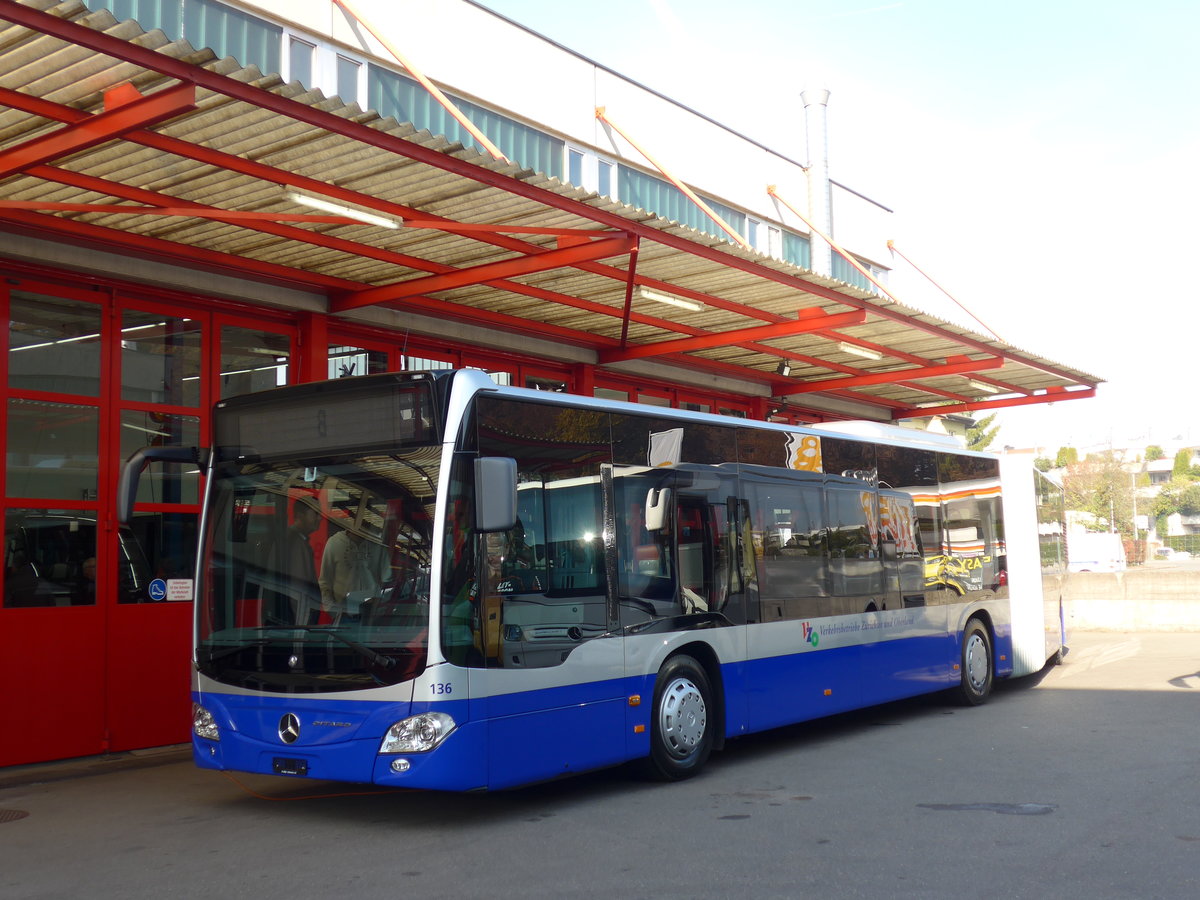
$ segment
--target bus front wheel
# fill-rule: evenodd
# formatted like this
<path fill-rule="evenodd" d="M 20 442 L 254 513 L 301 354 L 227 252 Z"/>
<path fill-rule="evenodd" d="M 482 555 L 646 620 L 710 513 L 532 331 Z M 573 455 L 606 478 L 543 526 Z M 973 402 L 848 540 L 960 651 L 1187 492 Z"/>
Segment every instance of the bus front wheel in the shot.
<path fill-rule="evenodd" d="M 987 629 L 979 619 L 971 619 L 964 630 L 961 651 L 961 678 L 959 688 L 959 696 L 963 703 L 970 706 L 983 704 L 991 693 L 993 678 L 992 651 L 991 641 Z"/>
<path fill-rule="evenodd" d="M 673 781 L 689 777 L 700 771 L 710 754 L 713 745 L 714 709 L 710 684 L 704 668 L 694 659 L 686 654 L 669 658 L 659 672 L 655 684 L 650 756 L 646 767 L 648 774 L 657 779 Z"/>

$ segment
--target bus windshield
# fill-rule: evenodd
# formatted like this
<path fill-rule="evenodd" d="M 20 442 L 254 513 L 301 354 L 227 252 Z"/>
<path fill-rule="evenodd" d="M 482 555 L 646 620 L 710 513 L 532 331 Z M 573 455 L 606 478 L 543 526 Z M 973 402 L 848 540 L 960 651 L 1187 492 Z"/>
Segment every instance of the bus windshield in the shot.
<path fill-rule="evenodd" d="M 426 663 L 433 505 L 437 486 L 440 446 L 428 446 L 390 453 L 375 452 L 317 459 L 258 461 L 252 458 L 220 463 L 215 468 L 203 557 L 203 586 L 198 624 L 197 666 L 202 673 L 224 684 L 285 694 L 357 690 L 403 682 L 422 672 Z"/>

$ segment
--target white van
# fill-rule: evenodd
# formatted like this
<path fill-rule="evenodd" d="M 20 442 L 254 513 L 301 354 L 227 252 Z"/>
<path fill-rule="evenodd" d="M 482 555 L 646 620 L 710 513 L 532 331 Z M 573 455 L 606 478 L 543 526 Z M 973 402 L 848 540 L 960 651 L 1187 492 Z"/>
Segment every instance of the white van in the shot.
<path fill-rule="evenodd" d="M 1070 532 L 1067 538 L 1068 572 L 1117 572 L 1126 570 L 1126 559 L 1121 535 L 1107 532 Z"/>

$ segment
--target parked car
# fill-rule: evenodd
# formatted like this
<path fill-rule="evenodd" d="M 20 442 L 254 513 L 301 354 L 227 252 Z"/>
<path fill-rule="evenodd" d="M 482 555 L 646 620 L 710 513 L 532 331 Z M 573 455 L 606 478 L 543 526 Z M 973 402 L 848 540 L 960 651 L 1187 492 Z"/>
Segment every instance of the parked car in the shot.
<path fill-rule="evenodd" d="M 1157 548 L 1154 552 L 1154 558 L 1162 560 L 1181 561 L 1189 559 L 1193 556 L 1189 551 L 1183 550 L 1177 550 L 1166 546 Z"/>

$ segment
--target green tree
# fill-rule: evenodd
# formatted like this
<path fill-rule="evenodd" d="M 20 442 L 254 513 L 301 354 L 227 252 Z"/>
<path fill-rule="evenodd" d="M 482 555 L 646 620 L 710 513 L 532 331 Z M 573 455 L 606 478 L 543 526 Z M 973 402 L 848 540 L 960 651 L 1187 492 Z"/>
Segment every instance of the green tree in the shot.
<path fill-rule="evenodd" d="M 1192 455 L 1190 450 L 1179 450 L 1175 456 L 1172 472 L 1172 479 L 1187 479 L 1191 477 L 1191 457 Z"/>
<path fill-rule="evenodd" d="M 1097 520 L 1107 523 L 1112 529 L 1127 535 L 1134 535 L 1133 512 L 1133 498 L 1131 478 L 1122 466 L 1119 458 L 1111 450 L 1091 455 L 1084 461 L 1070 466 L 1064 481 L 1064 490 L 1068 509 L 1091 513 Z"/>
<path fill-rule="evenodd" d="M 1041 472 L 1046 472 L 1055 467 L 1054 461 L 1048 457 L 1037 457 L 1034 461 L 1034 468 Z"/>
<path fill-rule="evenodd" d="M 1157 445 L 1150 445 L 1146 448 L 1144 457 L 1147 462 L 1159 460 L 1165 458 L 1165 452 L 1161 446 Z"/>
<path fill-rule="evenodd" d="M 971 450 L 984 450 L 991 444 L 999 430 L 999 426 L 990 427 L 998 414 L 994 413 L 979 420 L 975 421 L 966 431 L 967 448 Z"/>
<path fill-rule="evenodd" d="M 1163 517 L 1178 513 L 1186 515 L 1200 515 L 1200 482 L 1193 481 L 1185 478 L 1175 479 L 1162 487 L 1154 501 L 1153 512 L 1156 517 Z"/>
<path fill-rule="evenodd" d="M 1058 468 L 1064 468 L 1079 462 L 1077 449 L 1072 447 L 1061 447 L 1057 453 L 1055 466 Z"/>

